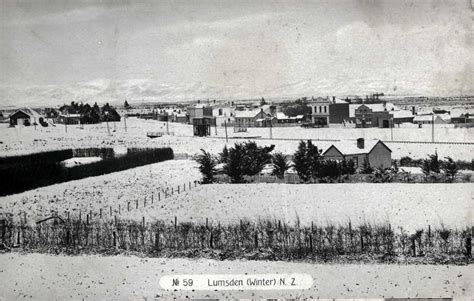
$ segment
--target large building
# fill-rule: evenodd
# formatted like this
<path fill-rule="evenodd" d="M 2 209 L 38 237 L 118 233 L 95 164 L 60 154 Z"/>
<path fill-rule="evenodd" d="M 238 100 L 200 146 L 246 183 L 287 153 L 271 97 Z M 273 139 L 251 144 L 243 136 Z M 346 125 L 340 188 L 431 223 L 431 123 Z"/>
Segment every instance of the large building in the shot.
<path fill-rule="evenodd" d="M 392 117 L 390 114 L 394 108 L 392 104 L 386 103 L 378 103 L 374 104 L 362 104 L 356 106 L 354 112 L 354 116 L 356 128 L 378 127 L 381 128 L 388 128 L 393 126 L 392 122 Z"/>
<path fill-rule="evenodd" d="M 306 104 L 310 107 L 311 107 L 311 123 L 317 126 L 321 127 L 325 127 L 329 125 L 329 119 L 330 113 L 329 106 L 331 102 L 330 102 L 328 98 L 316 98 L 318 99 L 313 99 Z"/>
<path fill-rule="evenodd" d="M 204 117 L 208 118 L 212 118 L 213 116 L 212 107 L 207 105 L 201 104 L 196 104 L 198 105 L 191 106 L 187 108 L 187 114 L 189 117 L 189 121 L 192 125 L 193 123 L 193 119 L 196 118 L 204 118 Z"/>
<path fill-rule="evenodd" d="M 333 97 L 332 101 L 329 105 L 329 123 L 344 123 L 349 121 L 349 103 L 343 100 L 335 99 L 337 98 Z"/>
<path fill-rule="evenodd" d="M 360 170 L 363 166 L 365 161 L 369 163 L 371 167 L 383 168 L 383 169 L 391 167 L 391 150 L 380 140 L 373 140 L 367 141 L 363 138 L 358 138 L 357 143 L 349 142 L 343 142 L 331 145 L 323 154 L 325 158 L 339 161 L 344 160 L 348 161 L 351 160 L 354 162 L 356 169 Z"/>

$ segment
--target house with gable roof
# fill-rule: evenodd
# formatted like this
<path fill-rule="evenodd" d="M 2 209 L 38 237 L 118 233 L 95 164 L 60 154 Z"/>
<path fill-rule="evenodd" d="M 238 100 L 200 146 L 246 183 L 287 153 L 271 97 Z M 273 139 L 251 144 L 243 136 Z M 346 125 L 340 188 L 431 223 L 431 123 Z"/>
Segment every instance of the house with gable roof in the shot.
<path fill-rule="evenodd" d="M 390 168 L 392 164 L 391 159 L 391 154 L 392 152 L 388 146 L 380 140 L 371 140 L 367 141 L 363 138 L 358 138 L 357 143 L 349 142 L 341 142 L 330 146 L 323 154 L 324 158 L 327 159 L 339 161 L 346 160 L 346 161 L 353 160 L 356 169 L 361 169 L 366 159 L 372 167 Z"/>

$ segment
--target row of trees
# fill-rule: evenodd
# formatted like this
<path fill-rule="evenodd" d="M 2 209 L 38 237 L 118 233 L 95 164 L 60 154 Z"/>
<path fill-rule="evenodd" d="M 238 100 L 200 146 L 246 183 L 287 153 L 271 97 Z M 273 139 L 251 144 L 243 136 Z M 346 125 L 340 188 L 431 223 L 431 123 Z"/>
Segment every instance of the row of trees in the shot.
<path fill-rule="evenodd" d="M 293 167 L 302 182 L 332 182 L 355 173 L 357 168 L 352 160 L 337 161 L 324 158 L 321 150 L 309 140 L 300 142 L 297 150 L 293 155 L 291 160 L 289 156 L 279 152 L 272 153 L 274 149 L 274 145 L 262 147 L 252 141 L 235 144 L 232 148 L 225 147 L 216 157 L 204 150 L 197 158 L 200 171 L 203 176 L 203 183 L 213 183 L 219 173 L 227 175 L 232 183 L 244 183 L 246 176 L 256 176 L 267 166 L 271 166 L 273 175 L 283 180 L 285 173 Z M 444 161 L 439 159 L 437 152 L 422 161 L 422 169 L 425 176 L 421 181 L 432 182 L 453 182 L 459 170 L 456 162 L 451 157 L 446 157 Z M 367 180 L 377 183 L 382 183 L 395 181 L 410 182 L 414 180 L 410 172 L 400 171 L 395 160 L 393 166 L 387 169 L 370 166 L 369 160 L 365 160 L 359 169 L 359 173 L 371 175 Z"/>
<path fill-rule="evenodd" d="M 68 105 L 63 105 L 58 109 L 64 114 L 81 114 L 81 123 L 85 124 L 98 123 L 102 121 L 120 121 L 121 117 L 115 109 L 107 103 L 100 108 L 96 102 L 92 107 L 88 104 L 78 103 L 73 101 Z"/>
<path fill-rule="evenodd" d="M 213 183 L 218 172 L 225 174 L 229 177 L 232 183 L 240 183 L 245 182 L 245 176 L 253 176 L 259 174 L 267 165 L 271 165 L 272 169 L 272 174 L 282 179 L 287 171 L 293 167 L 302 181 L 307 182 L 319 180 L 323 182 L 335 179 L 343 175 L 355 174 L 356 168 L 352 160 L 339 162 L 325 159 L 321 156 L 322 151 L 309 140 L 307 142 L 301 141 L 297 150 L 293 156 L 293 162 L 291 162 L 290 157 L 280 152 L 271 153 L 274 149 L 274 145 L 262 147 L 259 146 L 253 141 L 237 143 L 231 148 L 224 147 L 223 151 L 216 157 L 202 149 L 200 155 L 196 158 L 199 165 L 199 169 L 203 176 L 203 183 Z"/>

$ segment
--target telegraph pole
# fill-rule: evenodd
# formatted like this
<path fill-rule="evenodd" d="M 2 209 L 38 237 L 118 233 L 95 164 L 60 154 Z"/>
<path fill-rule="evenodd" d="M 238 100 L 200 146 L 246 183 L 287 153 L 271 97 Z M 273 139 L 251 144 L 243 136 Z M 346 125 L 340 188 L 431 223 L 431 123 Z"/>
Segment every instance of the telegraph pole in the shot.
<path fill-rule="evenodd" d="M 124 122 L 125 132 L 127 132 L 127 128 L 126 121 L 127 114 L 124 114 Z"/>
<path fill-rule="evenodd" d="M 391 122 L 390 126 L 391 130 L 391 141 L 393 141 L 393 116 L 390 121 Z"/>
<path fill-rule="evenodd" d="M 434 120 L 434 114 L 432 114 L 432 142 L 434 142 L 434 122 L 435 118 Z"/>
<path fill-rule="evenodd" d="M 269 129 L 270 133 L 270 139 L 272 139 L 272 122 L 270 117 L 270 125 Z"/>
<path fill-rule="evenodd" d="M 225 129 L 226 141 L 226 145 L 228 142 L 228 138 L 227 129 L 227 125 L 226 121 L 224 121 Z"/>

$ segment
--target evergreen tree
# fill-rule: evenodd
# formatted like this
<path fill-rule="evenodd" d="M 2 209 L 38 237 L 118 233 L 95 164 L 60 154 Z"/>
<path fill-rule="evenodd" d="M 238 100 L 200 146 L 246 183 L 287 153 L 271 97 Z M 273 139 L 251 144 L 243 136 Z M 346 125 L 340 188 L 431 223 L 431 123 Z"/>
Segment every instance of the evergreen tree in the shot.
<path fill-rule="evenodd" d="M 440 166 L 441 168 L 440 160 L 439 160 L 437 152 L 434 152 L 436 153 L 429 156 L 430 166 L 430 170 L 435 173 L 440 173 L 441 169 Z"/>
<path fill-rule="evenodd" d="M 310 167 L 308 163 L 307 152 L 307 147 L 306 142 L 302 140 L 299 144 L 298 148 L 293 157 L 293 165 L 298 175 L 303 182 L 308 182 L 311 177 L 311 172 Z"/>
<path fill-rule="evenodd" d="M 227 146 L 225 145 L 222 152 L 219 154 L 220 162 L 223 163 L 227 163 L 229 154 Z"/>
<path fill-rule="evenodd" d="M 127 109 L 131 108 L 131 107 L 128 102 L 129 101 L 125 100 L 124 105 L 125 109 Z"/>
<path fill-rule="evenodd" d="M 291 166 L 289 161 L 288 156 L 280 152 L 278 152 L 272 155 L 272 162 L 273 170 L 272 174 L 277 176 L 278 178 L 283 179 L 285 173 Z"/>
<path fill-rule="evenodd" d="M 449 181 L 452 182 L 454 181 L 455 177 L 458 172 L 458 167 L 455 161 L 450 157 L 445 157 L 446 160 L 443 165 L 443 170 L 445 173 Z"/>
<path fill-rule="evenodd" d="M 202 154 L 199 155 L 196 160 L 199 164 L 199 169 L 203 176 L 203 182 L 204 184 L 213 183 L 215 180 L 216 171 L 215 166 L 216 166 L 216 162 L 210 153 L 206 152 L 205 150 L 201 149 Z"/>

